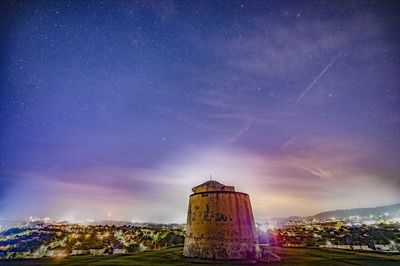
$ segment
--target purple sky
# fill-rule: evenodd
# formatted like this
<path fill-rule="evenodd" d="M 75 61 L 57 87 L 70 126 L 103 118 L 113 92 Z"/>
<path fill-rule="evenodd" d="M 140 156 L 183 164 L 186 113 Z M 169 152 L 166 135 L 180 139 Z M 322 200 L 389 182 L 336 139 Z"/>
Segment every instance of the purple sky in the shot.
<path fill-rule="evenodd" d="M 2 1 L 0 5 L 0 219 L 16 219 L 37 215 L 69 220 L 106 219 L 109 212 L 113 219 L 141 221 L 184 222 L 191 188 L 207 180 L 210 173 L 219 181 L 250 194 L 256 221 L 275 216 L 308 215 L 331 209 L 378 206 L 400 202 L 400 109 L 399 4 L 394 1 L 308 1 L 137 1 Z"/>

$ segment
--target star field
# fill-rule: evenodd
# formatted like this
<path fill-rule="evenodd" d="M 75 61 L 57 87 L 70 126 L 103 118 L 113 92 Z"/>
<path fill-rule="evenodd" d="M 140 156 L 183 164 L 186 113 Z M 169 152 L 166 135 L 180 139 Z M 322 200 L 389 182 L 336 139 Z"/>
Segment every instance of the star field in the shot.
<path fill-rule="evenodd" d="M 127 1 L 5 1 L 0 4 L 0 164 L 0 219 L 19 219 L 33 214 L 73 220 L 103 219 L 110 211 L 116 219 L 158 221 L 184 221 L 190 188 L 206 180 L 211 172 L 220 181 L 250 193 L 257 220 L 273 216 L 307 215 L 331 209 L 373 206 L 400 202 L 400 141 L 399 5 L 394 1 L 333 1 Z"/>

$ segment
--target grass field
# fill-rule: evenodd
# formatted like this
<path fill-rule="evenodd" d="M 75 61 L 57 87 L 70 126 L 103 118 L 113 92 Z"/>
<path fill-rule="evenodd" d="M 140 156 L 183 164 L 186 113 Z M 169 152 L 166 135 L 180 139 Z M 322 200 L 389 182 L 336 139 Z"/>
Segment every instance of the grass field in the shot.
<path fill-rule="evenodd" d="M 17 260 L 0 261 L 0 265 L 64 265 L 68 266 L 77 265 L 145 265 L 187 265 L 191 264 L 222 265 L 244 265 L 236 263 L 206 263 L 187 259 L 182 256 L 182 247 L 176 247 L 164 250 L 154 251 L 149 251 L 138 254 L 119 255 L 109 256 L 78 256 L 62 258 L 21 259 Z M 372 253 L 359 253 L 348 251 L 296 248 L 278 248 L 273 251 L 282 258 L 283 261 L 269 264 L 261 263 L 254 264 L 258 265 L 352 265 L 400 265 L 400 256 L 387 255 L 383 255 Z"/>

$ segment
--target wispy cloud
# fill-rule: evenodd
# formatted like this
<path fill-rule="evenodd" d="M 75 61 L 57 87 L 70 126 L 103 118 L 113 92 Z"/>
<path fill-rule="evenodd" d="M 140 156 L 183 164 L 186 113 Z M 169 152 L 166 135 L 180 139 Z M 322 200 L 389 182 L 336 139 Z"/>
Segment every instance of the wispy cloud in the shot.
<path fill-rule="evenodd" d="M 150 168 L 142 168 L 107 166 L 72 170 L 67 173 L 62 171 L 56 171 L 34 175 L 30 173 L 14 173 L 18 178 L 12 189 L 3 197 L 2 202 L 10 208 L 20 208 L 21 212 L 51 216 L 56 218 L 71 217 L 75 219 L 85 219 L 89 218 L 100 219 L 108 212 L 114 213 L 114 217 L 120 219 L 163 220 L 183 222 L 186 214 L 187 200 L 191 187 L 207 180 L 210 172 L 220 182 L 236 186 L 237 190 L 249 193 L 251 197 L 257 219 L 274 216 L 297 215 L 308 215 L 331 208 L 356 207 L 393 203 L 400 200 L 398 193 L 399 185 L 395 178 L 380 182 L 383 174 L 370 172 L 365 166 L 374 150 L 366 149 L 364 143 L 341 139 L 305 139 L 299 137 L 290 139 L 275 152 L 258 153 L 226 144 L 207 148 L 194 146 L 179 150 Z M 45 201 L 48 206 L 39 210 L 31 209 L 29 204 L 25 206 L 12 199 L 25 194 L 32 202 Z M 165 211 L 172 209 L 165 206 L 174 206 L 174 211 Z M 3 210 L 2 215 L 7 214 L 7 210 Z"/>

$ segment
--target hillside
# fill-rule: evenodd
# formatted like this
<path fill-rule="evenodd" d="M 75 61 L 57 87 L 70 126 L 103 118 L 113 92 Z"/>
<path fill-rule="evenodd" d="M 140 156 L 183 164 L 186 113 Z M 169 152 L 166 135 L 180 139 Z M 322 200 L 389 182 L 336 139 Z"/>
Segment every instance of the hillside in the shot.
<path fill-rule="evenodd" d="M 182 247 L 176 247 L 163 250 L 155 251 L 149 251 L 138 254 L 132 254 L 108 256 L 78 256 L 62 258 L 21 259 L 17 260 L 0 261 L 0 264 L 5 266 L 24 265 L 61 265 L 65 266 L 92 265 L 141 265 L 145 266 L 154 265 L 198 265 L 202 264 L 207 265 L 243 265 L 230 262 L 223 263 L 223 262 L 214 263 L 210 262 L 206 263 L 185 258 L 182 255 Z M 283 261 L 269 264 L 263 263 L 250 264 L 253 265 L 330 265 L 394 265 L 399 265 L 400 257 L 391 255 L 382 255 L 371 253 L 359 253 L 347 251 L 297 248 L 275 248 L 274 252 L 282 258 Z"/>
<path fill-rule="evenodd" d="M 396 215 L 396 214 L 400 216 L 400 203 L 398 204 L 391 205 L 369 208 L 362 208 L 346 209 L 330 211 L 322 212 L 310 217 L 311 218 L 322 219 L 320 218 L 340 217 L 357 216 L 364 217 L 372 215 L 376 216 L 383 215 L 386 213 L 390 215 Z"/>

